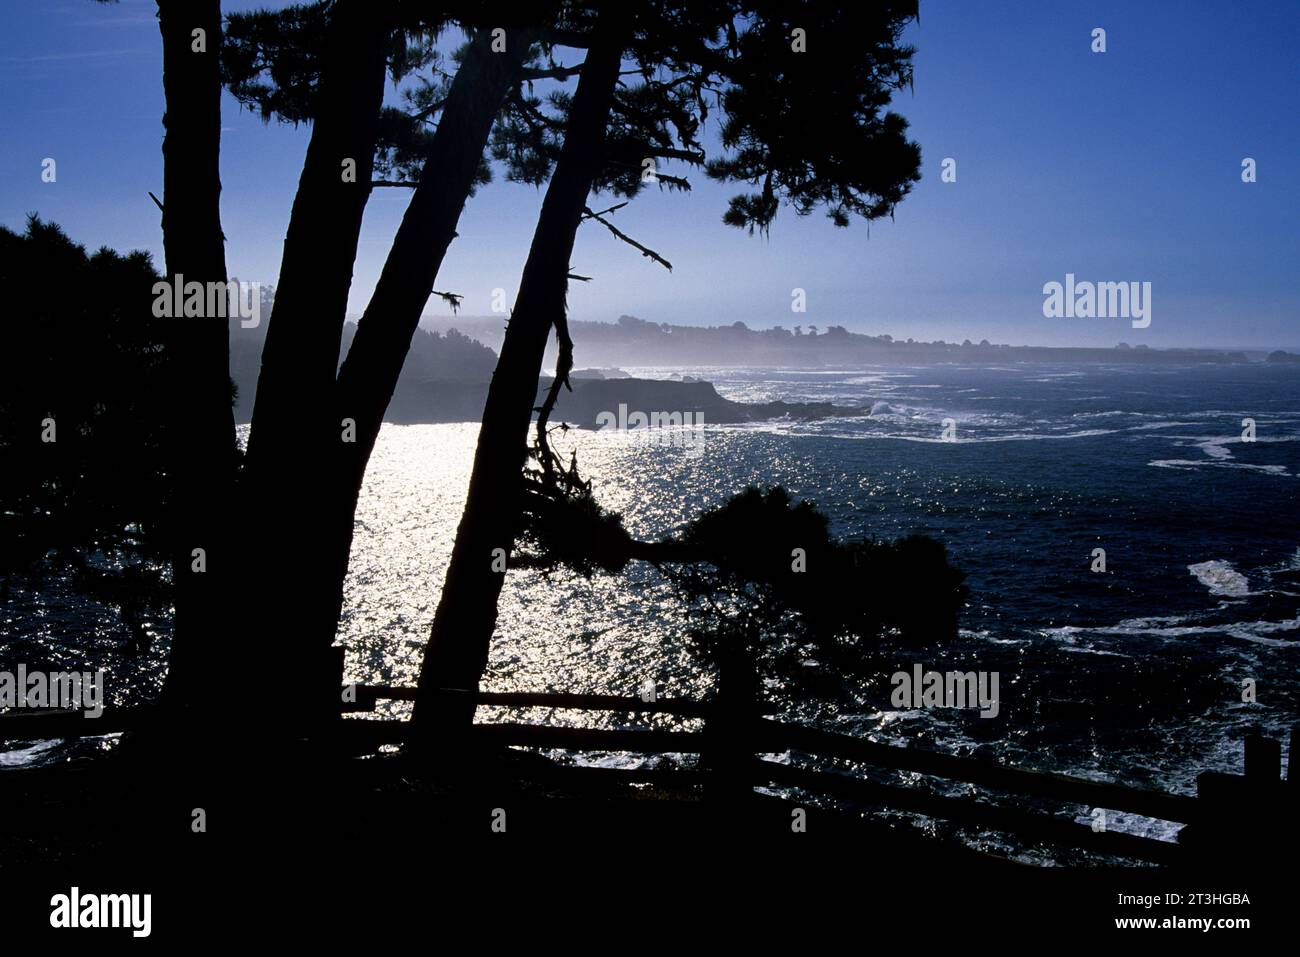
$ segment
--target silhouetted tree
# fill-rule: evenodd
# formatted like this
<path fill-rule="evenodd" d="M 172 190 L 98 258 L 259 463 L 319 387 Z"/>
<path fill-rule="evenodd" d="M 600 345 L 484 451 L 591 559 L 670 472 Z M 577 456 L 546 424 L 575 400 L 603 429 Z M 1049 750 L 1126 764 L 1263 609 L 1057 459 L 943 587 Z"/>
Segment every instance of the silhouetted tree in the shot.
<path fill-rule="evenodd" d="M 768 166 L 758 204 L 733 203 L 726 221 L 766 229 L 774 212 L 770 197 L 787 198 L 800 213 L 824 205 L 837 222 L 885 214 L 915 176 L 901 119 L 879 110 L 903 78 L 910 51 L 895 43 L 907 9 L 886 3 L 864 18 L 858 43 L 830 39 L 837 13 L 808 2 L 777 12 L 766 4 L 729 2 L 541 8 L 519 25 L 507 56 L 491 54 L 476 5 L 432 12 L 416 4 L 337 1 L 233 18 L 226 78 L 232 92 L 267 114 L 314 125 L 286 241 L 275 313 L 269 323 L 240 498 L 248 523 L 240 532 L 242 585 L 250 606 L 242 614 L 274 667 L 308 671 L 312 687 L 327 688 L 327 647 L 336 627 L 357 492 L 382 416 L 465 199 L 483 179 L 482 150 L 502 102 L 507 107 L 493 150 L 522 182 L 550 182 L 484 416 L 470 493 L 420 682 L 472 686 L 483 669 L 501 580 L 489 570 L 491 548 L 511 548 L 522 514 L 519 482 L 527 447 L 523 444 L 549 330 L 555 328 L 560 347 L 557 375 L 541 412 L 534 455 L 549 482 L 566 473 L 547 444 L 547 417 L 574 361 L 564 308 L 574 234 L 583 219 L 595 219 L 652 259 L 668 264 L 585 205 L 593 188 L 631 197 L 641 188 L 642 159 L 662 156 L 703 163 L 697 132 L 709 109 L 706 93 L 722 94 L 727 154 L 709 168 L 711 176 L 753 182 L 757 167 Z M 362 211 L 376 170 L 406 183 L 419 167 L 416 191 L 375 296 L 336 378 L 343 319 Z M 472 34 L 451 84 L 421 88 L 404 114 L 381 106 L 383 78 L 431 60 L 428 38 L 453 21 Z M 855 104 L 848 135 L 809 138 L 805 151 L 755 105 L 770 90 L 794 108 Z M 789 49 L 784 33 L 795 18 L 857 58 L 834 90 L 820 90 L 829 74 L 780 59 L 807 56 Z M 520 82 L 564 79 L 579 71 L 550 58 L 555 45 L 587 50 L 576 95 L 552 92 L 548 111 Z M 204 453 L 224 464 L 208 471 L 214 493 L 227 488 L 231 442 L 204 442 Z M 219 111 L 206 126 L 201 169 L 215 171 L 219 147 Z M 220 225 L 215 215 L 191 223 L 220 249 Z M 643 82 L 624 88 L 620 79 L 623 57 L 632 56 Z M 898 155 L 863 172 L 860 162 L 891 149 Z M 206 581 L 233 583 L 231 559 Z M 208 507 L 206 533 L 225 551 L 211 517 L 222 512 Z M 225 362 L 225 348 L 204 351 L 212 369 Z M 219 18 L 209 35 L 209 50 L 221 49 Z M 547 63 L 530 69 L 534 38 Z M 660 174 L 660 185 L 686 187 L 684 179 Z M 192 34 L 180 23 L 163 37 Z M 757 61 L 777 55 L 781 70 Z M 440 114 L 436 133 L 421 125 Z M 211 57 L 202 88 L 211 92 Z M 358 442 L 341 441 L 350 427 Z"/>
<path fill-rule="evenodd" d="M 267 327 L 241 490 L 247 560 L 243 569 L 245 618 L 273 673 L 304 675 L 307 688 L 321 691 L 283 704 L 300 712 L 312 712 L 317 704 L 327 715 L 338 693 L 325 695 L 327 676 L 339 677 L 323 648 L 307 648 L 300 636 L 327 627 L 320 615 L 327 536 L 323 514 L 329 500 L 327 474 L 345 426 L 328 414 L 363 212 L 370 193 L 382 98 L 394 28 L 394 5 L 386 0 L 340 0 L 330 6 L 320 62 L 320 77 L 312 103 L 312 132 L 286 235 L 273 315 Z"/>
<path fill-rule="evenodd" d="M 166 405 L 174 416 L 172 459 L 175 494 L 171 548 L 176 607 L 169 688 L 172 700 L 186 705 L 211 695 L 232 669 L 221 666 L 230 649 L 224 614 L 228 601 L 222 585 L 232 557 L 229 531 L 236 453 L 228 369 L 229 344 L 225 317 L 172 318 L 165 338 L 170 376 Z M 219 169 L 221 84 L 219 62 L 222 24 L 219 0 L 157 0 L 163 49 L 163 84 L 166 103 L 162 219 L 166 277 L 172 281 L 225 282 L 227 278 L 219 207 L 221 187 Z"/>
<path fill-rule="evenodd" d="M 631 197 L 643 187 L 643 158 L 676 157 L 699 163 L 704 157 L 696 138 L 706 90 L 718 55 L 709 45 L 722 31 L 730 9 L 726 4 L 682 4 L 656 8 L 623 4 L 603 4 L 590 11 L 572 7 L 557 29 L 565 45 L 586 50 L 579 82 L 573 97 L 557 91 L 548 98 L 557 115 L 544 114 L 537 97 L 518 97 L 507 104 L 509 120 L 494 143 L 494 156 L 507 162 L 513 179 L 533 184 L 550 180 L 484 410 L 468 496 L 419 679 L 425 702 L 430 687 L 474 687 L 484 667 L 503 577 L 491 569 L 493 549 L 510 550 L 521 514 L 519 477 L 528 449 L 518 440 L 528 428 L 549 332 L 554 327 L 560 347 L 557 371 L 538 423 L 538 462 L 549 475 L 558 472 L 545 438 L 547 417 L 574 364 L 564 309 L 577 226 L 585 219 L 596 219 L 649 257 L 667 265 L 661 257 L 622 234 L 586 204 L 594 187 Z M 623 55 L 634 58 L 642 83 L 620 90 Z M 460 722 L 470 713 L 462 701 L 447 701 Z M 658 176 L 664 186 L 686 188 L 679 176 Z"/>
<path fill-rule="evenodd" d="M 664 147 L 675 131 L 681 157 L 696 156 L 698 128 L 707 110 L 704 93 L 717 76 L 725 80 L 723 136 L 730 153 L 710 166 L 711 175 L 727 180 L 763 180 L 760 197 L 733 201 L 725 220 L 732 225 L 768 228 L 783 197 L 801 213 L 824 205 L 839 226 L 855 215 L 870 219 L 888 213 L 918 174 L 919 150 L 904 137 L 905 122 L 894 114 L 879 115 L 891 92 L 910 77 L 910 49 L 896 44 L 904 23 L 915 14 L 915 4 L 843 5 L 808 2 L 784 4 L 780 16 L 770 4 L 656 6 L 654 12 L 635 4 L 601 5 L 573 103 L 560 100 L 564 145 L 554 167 L 484 411 L 467 500 L 421 670 L 415 719 L 450 727 L 473 717 L 466 698 L 434 696 L 437 687 L 476 688 L 487 660 L 503 578 L 492 562 L 493 549 L 511 551 L 523 517 L 524 444 L 549 331 L 554 326 L 560 347 L 555 379 L 540 412 L 535 453 L 545 478 L 557 484 L 580 482 L 555 459 L 546 438 L 547 415 L 574 362 L 565 312 L 570 253 L 593 186 L 635 192 L 639 178 L 627 165 L 628 149 Z M 758 98 L 768 94 L 812 113 L 790 121 L 804 126 L 824 120 L 820 107 L 854 106 L 835 121 L 835 130 L 805 139 L 788 135 L 783 114 L 771 110 L 762 117 Z M 801 66 L 787 27 L 796 20 L 841 57 L 816 70 Z M 557 134 L 535 116 L 529 129 L 534 149 L 514 162 L 525 180 L 547 168 L 545 146 Z M 626 52 L 638 57 L 647 80 L 639 89 L 616 96 L 620 61 Z M 667 68 L 670 80 L 655 79 L 652 65 Z M 840 17 L 863 29 L 858 34 L 841 29 Z M 660 103 L 665 109 L 657 116 L 645 104 Z"/>
<path fill-rule="evenodd" d="M 530 8 L 522 18 L 464 3 L 432 11 L 422 5 L 397 5 L 391 31 L 389 68 L 395 79 L 434 61 L 429 39 L 454 21 L 470 33 L 470 42 L 453 57 L 459 66 L 450 82 L 425 82 L 406 94 L 408 110 L 366 104 L 363 114 L 378 117 L 374 168 L 389 177 L 378 184 L 415 187 L 379 280 L 335 380 L 339 344 L 332 320 L 321 335 L 297 319 L 292 340 L 284 333 L 279 308 L 271 320 L 262 378 L 283 397 L 264 401 L 260 383 L 250 442 L 250 487 L 267 516 L 263 523 L 280 542 L 307 543 L 310 556 L 295 573 L 302 584 L 291 600 L 285 600 L 282 576 L 275 586 L 280 603 L 294 618 L 278 626 L 295 634 L 300 655 L 313 656 L 333 642 L 341 604 L 358 494 L 379 429 L 466 198 L 488 178 L 482 155 L 505 95 L 519 83 L 566 72 L 551 62 L 540 68 L 525 69 L 544 42 L 543 29 L 559 3 L 543 3 Z M 340 16 L 328 3 L 232 18 L 226 81 L 243 102 L 289 122 L 311 121 L 321 128 L 325 62 L 301 44 L 323 34 L 321 20 Z M 270 366 L 273 344 L 308 338 L 319 359 L 308 363 L 312 380 L 277 375 Z M 331 292 L 328 300 L 340 323 L 346 296 Z M 292 399 L 279 426 L 266 410 Z M 491 29 L 506 29 L 505 52 L 497 52 Z M 276 437 L 291 426 L 299 430 L 297 445 Z M 274 449 L 275 462 L 263 468 L 261 450 Z M 345 42 L 355 45 L 356 37 L 344 30 Z M 267 476 L 275 476 L 276 488 L 267 488 Z M 343 429 L 350 429 L 349 441 L 340 441 Z"/>
<path fill-rule="evenodd" d="M 672 585 L 686 617 L 688 634 L 707 662 L 716 665 L 725 659 L 758 677 L 788 680 L 800 674 L 799 664 L 811 656 L 848 681 L 876 678 L 863 668 L 869 649 L 885 638 L 919 647 L 956 638 L 960 611 L 968 594 L 961 572 L 949 565 L 943 544 L 925 536 L 910 536 L 894 541 L 840 541 L 830 535 L 828 519 L 808 501 L 794 502 L 783 488 L 748 488 L 692 519 L 681 531 L 660 541 L 637 541 L 628 534 L 619 515 L 602 509 L 587 489 L 557 491 L 534 478 L 529 485 L 515 566 L 544 569 L 567 568 L 586 576 L 619 573 L 633 560 L 654 564 Z"/>
<path fill-rule="evenodd" d="M 722 139 L 727 154 L 708 163 L 708 175 L 721 181 L 743 181 L 759 187 L 759 191 L 734 197 L 723 219 L 728 225 L 766 233 L 784 200 L 801 216 L 823 208 L 836 226 L 847 227 L 855 215 L 869 221 L 890 214 L 919 178 L 920 147 L 907 137 L 908 124 L 902 116 L 887 109 L 894 92 L 912 83 L 912 47 L 900 43 L 905 25 L 917 16 L 917 0 L 886 0 L 857 4 L 783 0 L 752 0 L 739 5 L 748 27 L 737 36 L 727 62 Z M 807 52 L 792 49 L 801 39 Z"/>
<path fill-rule="evenodd" d="M 337 622 L 352 539 L 356 507 L 367 464 L 419 322 L 466 201 L 481 178 L 481 168 L 490 133 L 506 95 L 521 81 L 539 31 L 535 24 L 506 27 L 506 52 L 494 53 L 492 33 L 485 27 L 476 30 L 467 44 L 445 96 L 436 132 L 430 138 L 417 184 L 372 295 L 338 375 L 335 397 L 337 411 L 357 423 L 356 441 L 342 446 L 333 476 L 336 491 L 327 513 L 334 526 L 329 577 L 332 621 Z M 546 13 L 545 3 L 533 12 Z"/>
<path fill-rule="evenodd" d="M 145 614 L 162 615 L 173 602 L 169 570 L 173 545 L 167 520 L 175 495 L 170 480 L 177 422 L 168 412 L 170 354 L 165 353 L 168 320 L 150 320 L 150 289 L 158 277 L 146 252 L 121 255 L 105 248 L 89 255 L 58 228 L 32 216 L 23 235 L 0 227 L 0 293 L 6 303 L 0 353 L 0 528 L 0 574 L 61 575 L 96 601 L 117 608 L 131 637 L 126 647 L 141 650 L 148 640 L 140 625 Z M 94 290 L 93 295 L 64 296 L 65 289 Z"/>
<path fill-rule="evenodd" d="M 486 662 L 488 644 L 494 624 L 502 576 L 490 568 L 493 547 L 510 550 L 518 518 L 519 477 L 525 453 L 521 438 L 528 425 L 548 334 L 553 325 L 561 324 L 573 243 L 593 180 L 601 170 L 605 130 L 631 25 L 625 10 L 609 4 L 600 12 L 569 114 L 563 150 L 548 186 L 512 316 L 484 410 L 467 501 L 420 674 L 421 693 L 439 684 L 451 687 L 475 687 Z"/>
<path fill-rule="evenodd" d="M 540 81 L 561 81 L 577 73 L 552 57 L 557 44 L 587 43 L 583 27 L 591 18 L 579 3 L 562 8 L 558 3 L 532 7 L 522 21 L 484 12 L 471 5 L 448 7 L 441 19 L 409 21 L 411 6 L 400 9 L 398 30 L 435 31 L 452 19 L 470 32 L 471 40 L 457 56 L 458 68 L 450 83 L 426 83 L 407 96 L 409 111 L 381 110 L 376 162 L 395 179 L 382 185 L 415 184 L 415 190 L 374 294 L 362 318 L 332 394 L 320 402 L 319 382 L 300 381 L 294 393 L 301 419 L 316 412 L 322 459 L 303 449 L 315 429 L 302 427 L 297 446 L 263 438 L 278 432 L 259 387 L 250 444 L 248 487 L 257 491 L 256 505 L 269 513 L 258 527 L 274 529 L 277 539 L 308 544 L 293 573 L 305 583 L 292 598 L 284 598 L 284 574 L 274 581 L 282 606 L 294 616 L 292 631 L 319 648 L 332 642 L 340 606 L 357 497 L 367 461 L 422 312 L 467 196 L 486 178 L 481 158 L 502 102 L 509 98 L 508 120 L 517 126 L 535 121 L 537 101 L 521 87 Z M 266 114 L 290 121 L 316 120 L 322 104 L 324 58 L 298 48 L 301 43 L 328 35 L 320 21 L 338 14 L 324 4 L 232 17 L 226 81 L 237 97 Z M 515 168 L 528 168 L 544 178 L 559 148 L 558 136 L 525 142 L 511 155 Z M 635 189 L 641 169 L 631 158 L 645 155 L 646 147 L 627 136 L 621 138 L 622 163 L 615 175 Z M 266 447 L 296 450 L 293 456 L 277 453 L 278 488 L 267 491 L 260 461 Z M 280 304 L 270 323 L 262 381 L 270 382 L 273 342 L 283 341 Z M 430 55 L 417 49 L 403 58 L 402 66 L 422 65 Z M 340 442 L 337 436 L 344 420 L 354 424 L 355 442 Z M 661 94 L 656 100 L 633 104 L 642 111 L 672 102 Z M 494 49 L 496 27 L 506 29 L 504 54 Z M 322 495 L 301 495 L 301 486 L 316 481 Z M 425 135 L 421 126 L 437 116 L 437 131 Z M 289 516 L 296 516 L 301 527 L 289 534 Z M 683 115 L 681 108 L 659 109 L 670 117 Z M 650 127 L 641 120 L 629 124 L 636 132 Z M 393 43 L 396 50 L 413 50 L 415 45 Z"/>
<path fill-rule="evenodd" d="M 777 487 L 764 492 L 751 488 L 693 519 L 678 537 L 684 551 L 697 551 L 702 561 L 667 566 L 668 576 L 689 610 L 691 636 L 708 657 L 716 659 L 723 643 L 754 663 L 760 676 L 789 679 L 807 657 L 814 657 L 832 672 L 852 680 L 876 677 L 862 669 L 866 649 L 886 636 L 918 647 L 956 638 L 959 613 L 967 594 L 962 574 L 948 564 L 943 544 L 927 537 L 912 536 L 893 541 L 839 542 L 830 536 L 827 518 L 807 502 L 793 503 L 784 489 Z"/>

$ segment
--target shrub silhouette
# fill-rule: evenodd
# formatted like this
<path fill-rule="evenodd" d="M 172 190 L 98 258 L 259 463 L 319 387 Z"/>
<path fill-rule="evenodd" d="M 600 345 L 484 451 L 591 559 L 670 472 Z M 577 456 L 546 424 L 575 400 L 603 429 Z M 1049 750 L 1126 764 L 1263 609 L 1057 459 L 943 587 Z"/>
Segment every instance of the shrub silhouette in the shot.
<path fill-rule="evenodd" d="M 690 634 L 708 659 L 735 656 L 752 661 L 761 673 L 786 677 L 799 673 L 797 665 L 810 656 L 843 678 L 858 676 L 869 648 L 886 637 L 913 645 L 934 644 L 954 637 L 967 590 L 962 573 L 949 565 L 943 544 L 925 536 L 910 536 L 894 541 L 839 541 L 831 537 L 828 518 L 807 501 L 796 502 L 779 485 L 764 491 L 750 486 L 723 505 L 700 515 L 682 532 L 681 541 L 705 560 L 668 570 L 692 622 Z"/>
<path fill-rule="evenodd" d="M 550 492 L 536 474 L 528 495 L 516 566 L 550 569 L 564 567 L 586 575 L 621 572 L 633 558 L 654 563 L 671 584 L 688 623 L 688 635 L 705 660 L 715 665 L 736 660 L 744 671 L 787 679 L 800 673 L 799 665 L 810 657 L 843 678 L 867 677 L 864 667 L 868 650 L 884 639 L 919 647 L 955 638 L 961 609 L 968 594 L 963 573 L 950 565 L 942 542 L 917 534 L 896 540 L 838 541 L 831 536 L 827 517 L 807 501 L 794 502 L 783 487 L 747 488 L 720 506 L 700 513 L 676 536 L 657 542 L 637 542 L 626 532 L 619 515 L 601 509 L 583 482 L 564 493 Z"/>

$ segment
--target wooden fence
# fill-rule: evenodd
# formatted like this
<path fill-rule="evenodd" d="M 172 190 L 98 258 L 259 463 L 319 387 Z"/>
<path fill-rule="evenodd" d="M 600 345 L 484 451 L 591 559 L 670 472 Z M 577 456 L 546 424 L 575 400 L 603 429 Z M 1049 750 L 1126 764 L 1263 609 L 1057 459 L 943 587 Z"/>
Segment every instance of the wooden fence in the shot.
<path fill-rule="evenodd" d="M 646 754 L 700 754 L 708 757 L 709 770 L 572 768 L 573 774 L 675 785 L 698 782 L 710 786 L 779 787 L 862 806 L 918 814 L 972 828 L 1015 835 L 1024 841 L 1164 864 L 1184 863 L 1211 854 L 1240 851 L 1243 840 L 1294 838 L 1294 812 L 1300 792 L 1295 773 L 1300 725 L 1292 729 L 1287 779 L 1281 779 L 1281 743 L 1256 734 L 1245 738 L 1244 774 L 1204 773 L 1198 777 L 1195 797 L 1026 769 L 923 749 L 884 744 L 814 728 L 722 711 L 718 705 L 695 701 L 556 693 L 499 693 L 441 689 L 442 696 L 472 696 L 477 706 L 655 714 L 704 720 L 704 730 L 598 729 L 512 721 L 473 724 L 467 735 L 473 744 L 585 752 L 628 752 Z M 356 716 L 373 711 L 381 700 L 410 701 L 416 692 L 410 687 L 347 685 L 333 734 L 357 754 L 409 741 L 414 727 L 409 721 Z M 100 735 L 140 729 L 153 718 L 148 709 L 130 709 L 89 720 L 80 712 L 28 712 L 0 715 L 0 742 Z M 788 753 L 815 759 L 849 761 L 856 767 L 911 773 L 962 784 L 978 791 L 978 795 L 958 797 L 915 786 L 880 782 L 855 774 L 772 760 L 769 755 Z M 1093 810 L 1124 812 L 1181 825 L 1176 844 L 1078 821 L 1080 815 L 1094 822 Z M 1038 808 L 1045 802 L 1056 806 L 1056 813 Z"/>

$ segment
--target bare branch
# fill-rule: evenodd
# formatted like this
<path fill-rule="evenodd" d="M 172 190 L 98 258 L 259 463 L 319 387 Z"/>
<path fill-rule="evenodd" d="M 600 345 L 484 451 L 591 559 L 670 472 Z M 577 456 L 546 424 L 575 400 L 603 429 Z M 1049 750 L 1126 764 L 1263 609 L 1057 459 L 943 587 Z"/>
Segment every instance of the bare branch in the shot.
<path fill-rule="evenodd" d="M 674 185 L 683 190 L 690 191 L 691 187 L 689 182 L 686 178 L 671 175 L 660 172 L 656 172 L 656 178 L 659 183 L 666 183 Z"/>
<path fill-rule="evenodd" d="M 458 313 L 459 307 L 464 297 L 462 294 L 458 294 L 433 290 L 430 293 L 439 297 L 450 306 L 454 314 Z"/>
<path fill-rule="evenodd" d="M 573 66 L 557 66 L 546 69 L 534 69 L 521 71 L 520 79 L 529 82 L 544 79 L 553 79 L 564 80 L 581 73 L 584 64 L 580 63 Z"/>
<path fill-rule="evenodd" d="M 634 247 L 646 257 L 661 264 L 671 272 L 672 268 L 671 263 L 658 253 L 646 246 L 634 240 L 618 229 L 600 215 L 588 207 L 584 209 L 584 219 L 592 219 L 602 224 L 618 239 Z"/>
<path fill-rule="evenodd" d="M 425 121 L 429 119 L 436 113 L 441 110 L 448 100 L 444 97 L 431 104 L 427 107 L 409 115 L 412 120 L 419 121 Z"/>
<path fill-rule="evenodd" d="M 659 172 L 655 172 L 655 179 L 660 185 L 667 184 L 689 192 L 692 187 L 686 178 Z M 608 165 L 624 169 L 642 171 L 640 166 L 627 163 L 616 159 L 611 158 L 606 161 Z"/>
<path fill-rule="evenodd" d="M 573 343 L 568 330 L 566 312 L 561 310 L 554 323 L 559 348 L 555 376 L 549 387 L 543 405 L 537 408 L 538 416 L 536 427 L 536 451 L 546 485 L 554 487 L 557 474 L 565 480 L 564 484 L 571 490 L 582 483 L 577 471 L 576 452 L 570 470 L 566 471 L 550 444 L 548 424 L 562 386 L 572 392 L 569 376 L 574 364 Z M 558 428 L 567 432 L 567 426 L 562 423 Z"/>
<path fill-rule="evenodd" d="M 682 160 L 699 166 L 706 161 L 705 152 L 672 148 L 662 148 L 648 147 L 643 151 L 643 155 L 661 158 Z"/>

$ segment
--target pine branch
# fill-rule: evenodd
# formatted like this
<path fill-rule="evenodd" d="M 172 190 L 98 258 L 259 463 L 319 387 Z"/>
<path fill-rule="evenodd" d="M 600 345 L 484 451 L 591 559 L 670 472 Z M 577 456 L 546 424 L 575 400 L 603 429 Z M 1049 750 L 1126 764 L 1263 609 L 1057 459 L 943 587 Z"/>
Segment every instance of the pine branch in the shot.
<path fill-rule="evenodd" d="M 640 251 L 642 255 L 659 263 L 670 271 L 673 269 L 671 263 L 655 251 L 631 238 L 603 218 L 602 214 L 594 212 L 588 207 L 584 207 L 584 219 L 592 219 L 602 224 L 618 239 L 630 245 Z M 604 212 L 611 212 L 627 204 L 621 204 Z"/>
<path fill-rule="evenodd" d="M 545 69 L 533 69 L 521 71 L 520 79 L 527 82 L 531 82 L 543 79 L 551 79 L 564 80 L 581 73 L 584 64 L 580 63 L 574 66 L 557 66 Z"/>
<path fill-rule="evenodd" d="M 450 306 L 454 314 L 458 313 L 459 307 L 464 297 L 462 294 L 456 294 L 448 292 L 442 292 L 432 289 L 431 294 L 439 297 Z"/>

